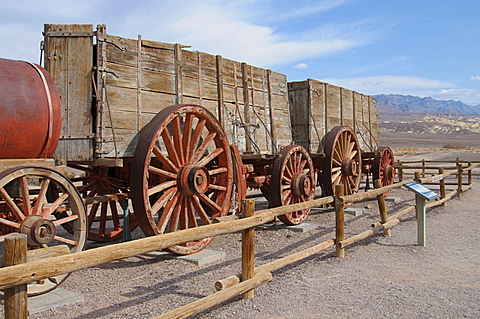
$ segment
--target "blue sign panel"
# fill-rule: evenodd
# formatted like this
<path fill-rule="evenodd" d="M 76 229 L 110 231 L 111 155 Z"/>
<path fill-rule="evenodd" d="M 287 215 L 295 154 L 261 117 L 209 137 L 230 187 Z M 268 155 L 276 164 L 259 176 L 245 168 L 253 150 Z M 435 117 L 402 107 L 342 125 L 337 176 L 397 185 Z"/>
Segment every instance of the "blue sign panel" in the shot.
<path fill-rule="evenodd" d="M 404 186 L 408 188 L 410 190 L 423 197 L 424 199 L 429 200 L 439 197 L 439 195 L 422 185 L 416 182 L 409 182 L 404 184 Z"/>

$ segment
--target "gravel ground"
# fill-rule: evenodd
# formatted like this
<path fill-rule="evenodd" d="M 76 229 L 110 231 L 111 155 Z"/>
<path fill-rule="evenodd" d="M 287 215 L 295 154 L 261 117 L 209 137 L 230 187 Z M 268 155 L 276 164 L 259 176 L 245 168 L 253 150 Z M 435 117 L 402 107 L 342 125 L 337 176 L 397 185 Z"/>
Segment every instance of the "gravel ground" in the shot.
<path fill-rule="evenodd" d="M 449 201 L 447 207 L 437 207 L 427 211 L 427 247 L 416 246 L 416 223 L 412 213 L 404 218 L 402 223 L 392 229 L 392 237 L 374 236 L 348 247 L 345 259 L 335 258 L 332 248 L 274 272 L 272 280 L 255 289 L 255 299 L 244 300 L 237 297 L 193 317 L 197 318 L 378 318 L 480 318 L 480 242 L 478 204 L 480 186 L 476 186 L 461 198 Z M 73 304 L 33 314 L 29 318 L 74 318 L 78 319 L 103 318 L 151 318 L 213 293 L 215 281 L 240 272 L 241 234 L 237 233 L 217 237 L 207 249 L 225 251 L 226 259 L 202 267 L 180 260 L 170 260 L 144 255 L 113 262 L 73 273 L 61 287 L 82 294 L 86 302 Z M 256 228 L 256 266 L 306 248 L 334 237 L 334 211 L 330 209 L 313 211 L 307 222 L 318 226 L 309 232 L 301 233 L 278 227 L 260 226 Z M 354 205 L 365 209 L 365 214 L 358 217 L 346 215 L 346 236 L 357 234 L 370 228 L 370 223 L 379 219 L 377 201 L 365 201 Z M 399 198 L 396 202 L 387 202 L 389 214 L 414 203 L 414 196 L 405 189 L 395 189 L 390 196 Z M 478 160 L 478 153 L 451 153 L 404 155 L 403 159 L 429 158 Z M 265 207 L 265 201 L 259 199 L 256 205 L 259 210 Z M 142 237 L 138 229 L 133 236 Z"/>

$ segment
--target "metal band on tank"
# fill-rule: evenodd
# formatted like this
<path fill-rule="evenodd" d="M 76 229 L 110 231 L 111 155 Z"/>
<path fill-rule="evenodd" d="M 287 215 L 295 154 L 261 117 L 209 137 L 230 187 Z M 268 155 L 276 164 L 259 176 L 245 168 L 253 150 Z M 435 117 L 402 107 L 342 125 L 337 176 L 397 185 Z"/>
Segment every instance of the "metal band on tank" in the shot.
<path fill-rule="evenodd" d="M 49 148 L 49 144 L 51 143 L 52 135 L 53 127 L 52 129 L 53 121 L 53 109 L 52 100 L 48 83 L 42 71 L 38 66 L 33 63 L 26 61 L 24 61 L 33 67 L 37 72 L 40 76 L 44 85 L 45 91 L 47 96 L 48 106 L 48 119 L 49 117 L 48 126 L 48 137 L 46 143 L 45 143 L 41 153 L 46 157 L 47 152 Z"/>

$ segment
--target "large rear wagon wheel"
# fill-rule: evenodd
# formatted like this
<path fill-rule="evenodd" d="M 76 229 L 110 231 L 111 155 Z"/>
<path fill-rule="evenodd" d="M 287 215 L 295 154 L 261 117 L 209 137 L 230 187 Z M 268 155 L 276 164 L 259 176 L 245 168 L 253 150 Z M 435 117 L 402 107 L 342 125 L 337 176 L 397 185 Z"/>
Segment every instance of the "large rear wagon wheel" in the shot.
<path fill-rule="evenodd" d="M 322 180 L 323 190 L 326 196 L 334 195 L 335 184 L 343 184 L 345 195 L 350 195 L 358 192 L 359 187 L 362 176 L 362 167 L 361 150 L 354 131 L 349 126 L 336 126 L 326 135 L 324 148 L 325 156 L 322 166 L 323 168 Z"/>
<path fill-rule="evenodd" d="M 394 183 L 395 174 L 394 159 L 393 151 L 388 147 L 381 147 L 377 150 L 381 153 L 380 157 L 375 158 L 373 166 L 373 180 L 379 179 L 381 183 L 382 187 L 390 185 Z M 384 194 L 386 196 L 390 193 L 388 192 Z"/>
<path fill-rule="evenodd" d="M 227 215 L 233 190 L 233 166 L 229 145 L 225 134 L 220 124 L 208 110 L 196 105 L 174 105 L 159 112 L 144 129 L 139 139 L 133 160 L 131 179 L 131 193 L 134 210 L 140 226 L 147 236 L 156 235 L 211 224 L 214 218 Z M 200 251 L 210 243 L 213 237 L 211 237 L 184 244 L 173 246 L 166 249 L 171 252 L 184 255 Z"/>
<path fill-rule="evenodd" d="M 280 153 L 280 157 L 274 163 L 271 179 L 270 194 L 271 207 L 275 207 L 299 203 L 315 199 L 315 179 L 314 168 L 312 160 L 305 148 L 299 145 L 291 145 L 283 148 Z M 311 209 L 306 209 L 279 216 L 280 221 L 288 225 L 297 225 L 303 222 L 308 215 Z"/>
<path fill-rule="evenodd" d="M 87 233 L 85 208 L 81 198 L 73 184 L 65 177 L 56 171 L 41 167 L 19 166 L 0 173 L 0 246 L 3 255 L 5 237 L 10 234 L 17 233 L 22 233 L 27 235 L 28 250 L 58 245 L 67 245 L 72 253 L 81 251 L 84 247 Z M 69 274 L 65 274 L 28 284 L 27 289 L 29 296 L 39 295 L 53 290 L 67 278 Z"/>

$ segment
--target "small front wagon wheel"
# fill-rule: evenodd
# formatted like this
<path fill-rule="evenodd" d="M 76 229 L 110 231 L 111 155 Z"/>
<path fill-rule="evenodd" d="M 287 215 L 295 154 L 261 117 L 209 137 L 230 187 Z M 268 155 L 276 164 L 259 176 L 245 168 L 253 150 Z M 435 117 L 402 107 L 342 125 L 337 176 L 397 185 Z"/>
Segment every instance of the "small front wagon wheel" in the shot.
<path fill-rule="evenodd" d="M 55 171 L 47 168 L 27 166 L 19 166 L 0 173 L 0 250 L 4 250 L 3 243 L 7 235 L 18 233 L 27 234 L 28 249 L 32 250 L 57 245 L 67 245 L 72 253 L 81 251 L 84 247 L 87 233 L 85 208 L 82 200 L 75 187 L 67 178 Z M 64 274 L 31 283 L 27 286 L 28 296 L 43 294 L 54 289 L 67 278 L 68 274 Z"/>
<path fill-rule="evenodd" d="M 233 188 L 233 167 L 229 144 L 221 125 L 211 113 L 203 107 L 195 105 L 174 105 L 159 112 L 143 130 L 138 142 L 132 164 L 131 187 L 132 202 L 139 225 L 147 236 L 156 235 L 211 224 L 213 219 L 228 214 Z M 200 251 L 210 243 L 213 237 L 173 246 L 166 249 L 171 252 L 184 255 Z"/>

